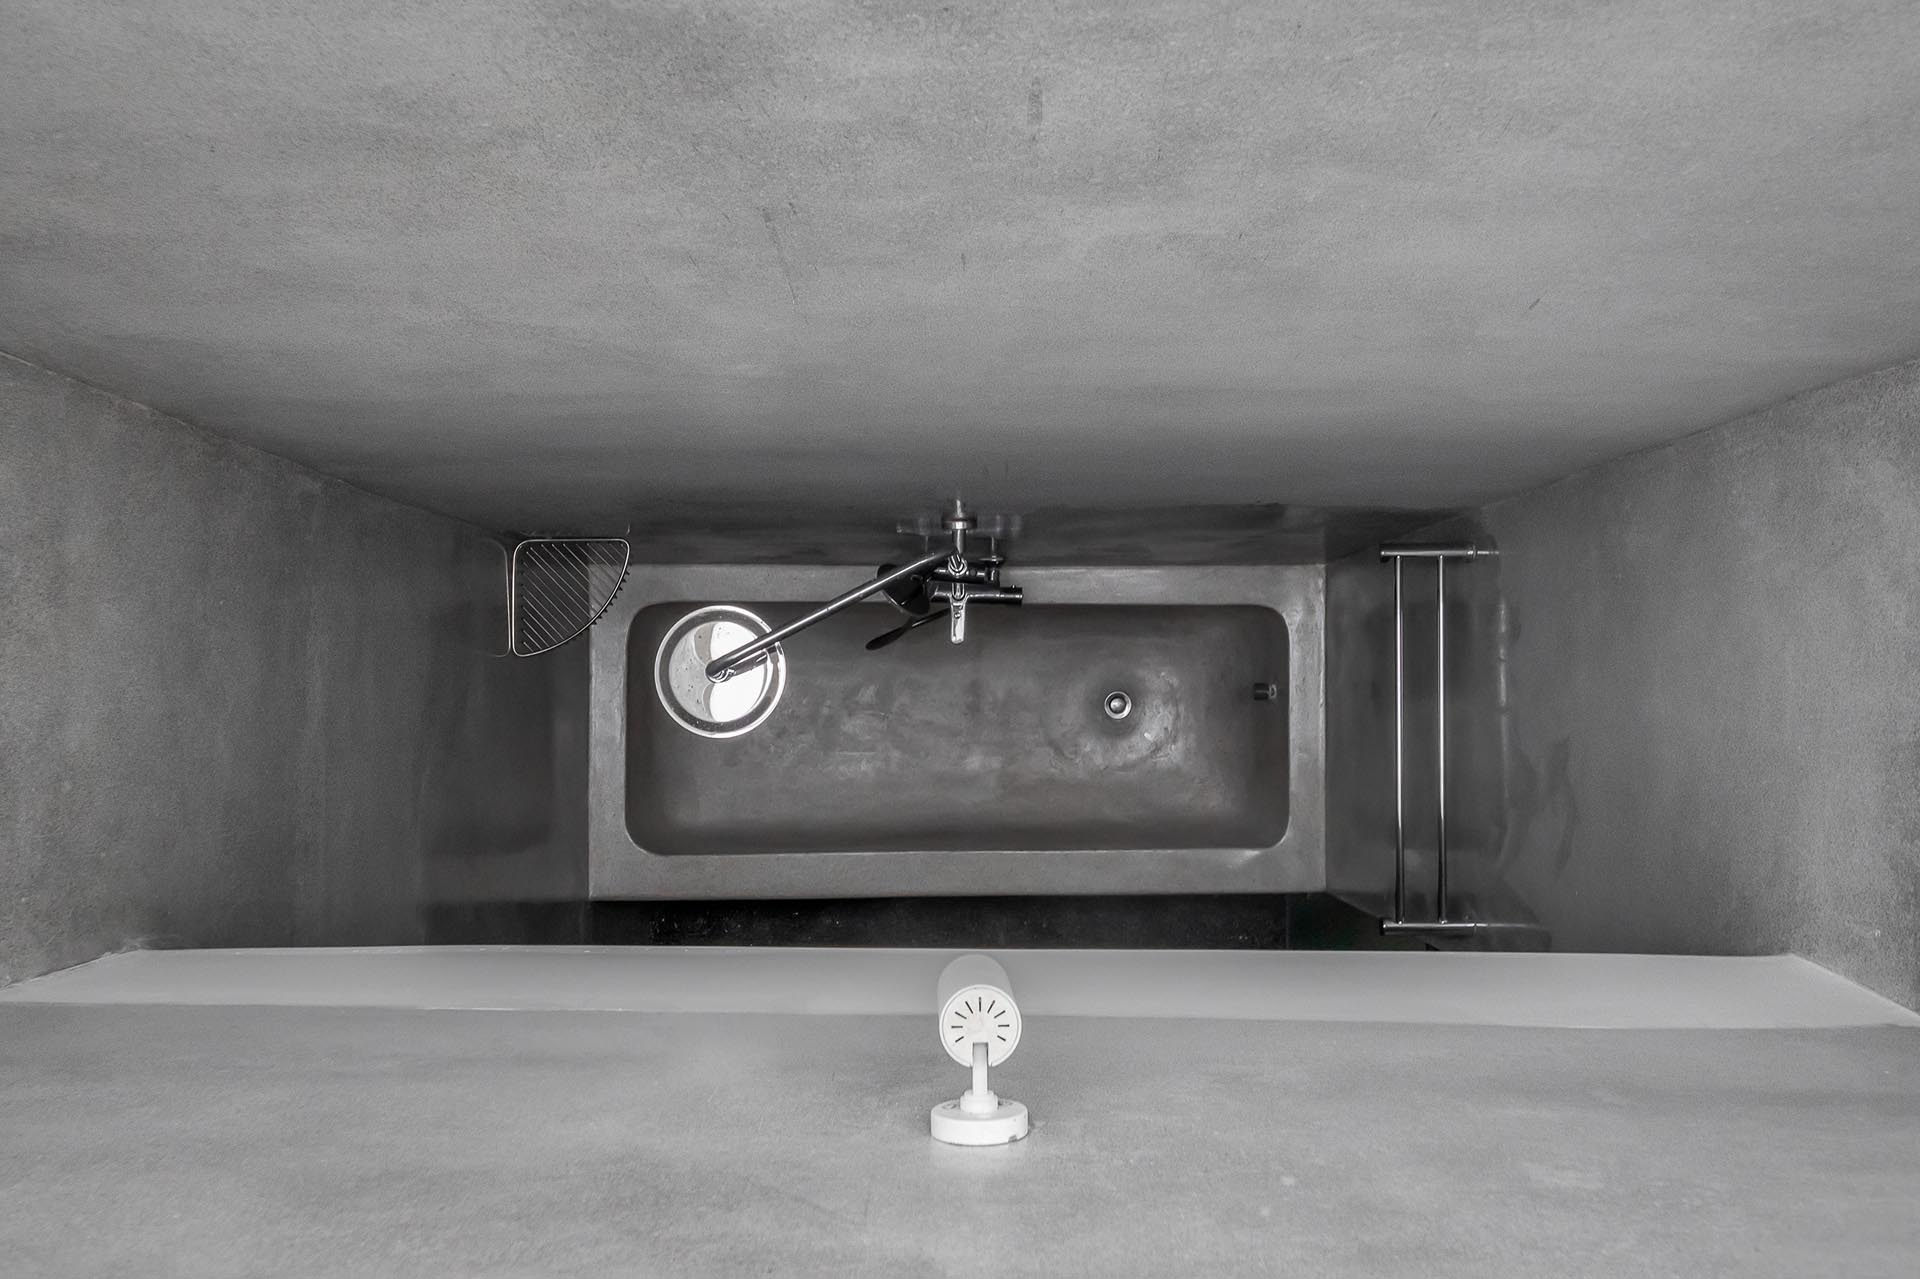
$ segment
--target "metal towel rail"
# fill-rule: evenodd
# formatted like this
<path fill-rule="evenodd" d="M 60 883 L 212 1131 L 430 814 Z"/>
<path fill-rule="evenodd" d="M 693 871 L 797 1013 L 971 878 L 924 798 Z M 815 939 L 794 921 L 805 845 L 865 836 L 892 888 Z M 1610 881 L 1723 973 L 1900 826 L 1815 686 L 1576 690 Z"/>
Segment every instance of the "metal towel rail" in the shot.
<path fill-rule="evenodd" d="M 1394 564 L 1394 612 L 1395 876 L 1392 919 L 1380 923 L 1383 935 L 1469 935 L 1503 931 L 1538 931 L 1532 924 L 1449 919 L 1447 820 L 1447 795 L 1446 562 L 1492 557 L 1495 551 L 1465 543 L 1442 544 L 1388 544 L 1380 546 L 1380 557 Z M 1436 646 L 1437 770 L 1436 919 L 1410 922 L 1406 917 L 1405 704 L 1405 625 L 1404 566 L 1408 559 L 1433 560 L 1436 572 Z"/>

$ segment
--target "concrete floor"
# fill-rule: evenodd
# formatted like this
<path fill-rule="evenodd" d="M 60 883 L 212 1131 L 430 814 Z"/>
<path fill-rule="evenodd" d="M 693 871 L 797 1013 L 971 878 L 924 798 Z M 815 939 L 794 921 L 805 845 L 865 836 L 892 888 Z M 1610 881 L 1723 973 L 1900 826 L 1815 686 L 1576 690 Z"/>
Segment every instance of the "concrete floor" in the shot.
<path fill-rule="evenodd" d="M 931 1046 L 926 1016 L 49 1004 L 0 1001 L 0 1250 L 14 1273 L 60 1275 L 972 1274 L 1913 1275 L 1920 1260 L 1920 1031 L 1896 1025 L 1759 1030 L 1586 1030 L 1542 1027 L 1036 1015 L 996 1086 L 1033 1107 L 1035 1132 L 1016 1147 L 962 1151 L 929 1142 L 925 1111 L 963 1083 Z"/>

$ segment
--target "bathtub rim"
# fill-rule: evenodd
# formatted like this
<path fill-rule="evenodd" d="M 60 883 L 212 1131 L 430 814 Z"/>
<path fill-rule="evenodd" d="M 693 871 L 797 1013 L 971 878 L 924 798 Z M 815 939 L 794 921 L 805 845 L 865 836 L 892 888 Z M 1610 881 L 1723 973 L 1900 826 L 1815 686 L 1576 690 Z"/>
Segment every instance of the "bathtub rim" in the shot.
<path fill-rule="evenodd" d="M 1306 892 L 1324 890 L 1324 565 L 1108 568 L 1047 567 L 1007 570 L 1008 581 L 1026 587 L 1035 604 L 1253 605 L 1278 612 L 1288 633 L 1288 826 L 1279 841 L 1261 848 L 744 852 L 656 855 L 634 842 L 625 814 L 629 631 L 638 612 L 655 603 L 692 599 L 806 602 L 829 598 L 872 573 L 872 566 L 702 565 L 634 565 L 616 602 L 590 633 L 588 753 L 588 896 L 595 900 L 831 898 L 1105 893 Z"/>

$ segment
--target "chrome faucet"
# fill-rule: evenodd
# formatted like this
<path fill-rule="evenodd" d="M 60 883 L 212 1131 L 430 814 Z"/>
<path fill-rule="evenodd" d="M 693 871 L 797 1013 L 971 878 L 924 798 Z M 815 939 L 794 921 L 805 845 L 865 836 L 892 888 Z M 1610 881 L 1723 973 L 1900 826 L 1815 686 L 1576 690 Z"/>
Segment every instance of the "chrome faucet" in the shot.
<path fill-rule="evenodd" d="M 957 645 L 965 640 L 967 607 L 975 603 L 1018 605 L 1024 601 L 1021 587 L 1001 585 L 999 574 L 1004 560 L 992 542 L 988 554 L 976 560 L 968 558 L 968 534 L 978 527 L 976 517 L 957 499 L 941 518 L 941 529 L 951 536 L 951 546 L 929 552 L 905 565 L 883 565 L 875 578 L 846 592 L 809 613 L 707 663 L 706 678 L 717 683 L 747 667 L 784 640 L 875 593 L 885 591 L 895 604 L 914 615 L 907 623 L 867 644 L 869 649 L 881 647 L 919 625 L 933 621 L 943 613 L 949 620 L 949 641 Z M 931 605 L 934 600 L 945 601 L 945 610 L 935 610 Z"/>
<path fill-rule="evenodd" d="M 989 554 L 971 562 L 966 555 L 966 535 L 978 527 L 976 518 L 956 499 L 952 508 L 942 516 L 942 527 L 953 537 L 953 550 L 943 567 L 929 575 L 928 596 L 946 603 L 950 643 L 959 644 L 964 642 L 969 605 L 976 603 L 1019 605 L 1023 600 L 1022 588 L 1001 586 L 999 573 L 1005 559 L 998 554 L 997 543 L 990 542 Z"/>

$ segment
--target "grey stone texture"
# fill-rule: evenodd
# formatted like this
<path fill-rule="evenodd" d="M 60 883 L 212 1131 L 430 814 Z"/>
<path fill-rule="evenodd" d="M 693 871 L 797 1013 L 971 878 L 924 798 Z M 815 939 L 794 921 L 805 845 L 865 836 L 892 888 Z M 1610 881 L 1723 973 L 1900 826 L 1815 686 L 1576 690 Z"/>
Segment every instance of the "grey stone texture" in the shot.
<path fill-rule="evenodd" d="M 1428 530 L 1430 536 L 1472 535 L 1498 547 L 1499 558 L 1457 570 L 1449 603 L 1453 709 L 1452 853 L 1461 889 L 1490 911 L 1516 910 L 1549 926 L 1556 949 L 1804 955 L 1911 1007 L 1920 1007 L 1920 364 L 1910 363 L 1822 389 L 1741 420 L 1493 504 L 1469 519 Z M 1363 555 L 1329 569 L 1330 787 L 1330 883 L 1355 898 L 1379 901 L 1391 867 L 1391 570 Z M 1417 879 L 1431 875 L 1431 577 L 1420 576 L 1410 634 L 1410 804 Z"/>
<path fill-rule="evenodd" d="M 1802 954 L 1909 1006 L 1920 1007 L 1920 364 L 1909 364 L 1814 392 L 1736 423 L 1491 506 L 1483 520 L 1501 551 L 1497 579 L 1507 608 L 1513 748 L 1505 787 L 1510 806 L 1497 866 L 1501 878 L 1552 927 L 1562 948 Z"/>
<path fill-rule="evenodd" d="M 420 942 L 441 917 L 453 928 L 490 910 L 510 941 L 521 902 L 577 897 L 585 866 L 576 807 L 558 800 L 585 745 L 571 750 L 557 682 L 568 668 L 582 684 L 585 669 L 492 658 L 503 641 L 500 549 L 476 529 L 373 496 L 44 370 L 3 358 L 0 365 L 0 953 L 0 982 L 21 979 L 131 945 L 220 946 Z"/>
<path fill-rule="evenodd" d="M 1016 1146 L 963 1150 L 930 1140 L 927 1111 L 967 1085 L 936 1044 L 931 1012 L 910 1017 L 0 1005 L 0 1248 L 22 1275 L 175 1273 L 199 1276 L 818 1275 L 1426 1275 L 1480 1279 L 1611 1276 L 1911 1276 L 1920 1255 L 1920 1034 L 1912 1030 L 1611 1030 L 1094 1017 L 1033 1018 L 993 1086 L 1032 1109 L 1034 1132 Z"/>
<path fill-rule="evenodd" d="M 1389 0 L 1195 4 L 576 3 L 511 0 L 384 4 L 13 0 L 0 49 L 0 347 L 392 496 L 501 528 L 625 528 L 672 542 L 751 510 L 760 529 L 831 513 L 880 531 L 954 493 L 1008 511 L 1304 502 L 1431 509 L 1481 502 L 1919 353 L 1920 7 L 1906 0 L 1547 3 L 1523 0 L 1415 7 Z"/>

